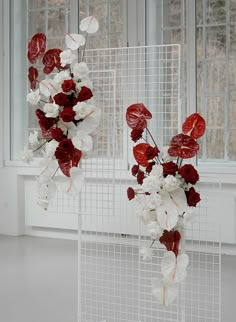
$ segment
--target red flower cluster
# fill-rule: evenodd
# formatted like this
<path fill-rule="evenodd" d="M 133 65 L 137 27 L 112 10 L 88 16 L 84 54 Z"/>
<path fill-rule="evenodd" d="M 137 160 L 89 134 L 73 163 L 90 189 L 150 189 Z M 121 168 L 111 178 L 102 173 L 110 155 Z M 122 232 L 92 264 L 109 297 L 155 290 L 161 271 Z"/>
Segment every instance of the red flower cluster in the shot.
<path fill-rule="evenodd" d="M 164 245 L 168 251 L 172 251 L 175 253 L 176 257 L 178 256 L 179 246 L 180 241 L 181 237 L 181 235 L 178 230 L 173 230 L 169 231 L 165 230 L 164 231 L 162 235 L 159 239 L 160 243 Z"/>

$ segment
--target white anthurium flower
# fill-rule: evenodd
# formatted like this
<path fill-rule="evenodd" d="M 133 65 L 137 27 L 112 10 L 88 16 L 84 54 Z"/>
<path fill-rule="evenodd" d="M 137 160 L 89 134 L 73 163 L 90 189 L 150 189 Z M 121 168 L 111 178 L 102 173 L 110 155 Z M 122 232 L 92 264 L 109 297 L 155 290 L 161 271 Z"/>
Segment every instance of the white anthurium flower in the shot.
<path fill-rule="evenodd" d="M 58 73 L 55 75 L 53 80 L 57 83 L 61 85 L 64 81 L 65 80 L 70 80 L 71 78 L 71 77 L 68 70 L 64 70 L 66 71 L 62 71 Z"/>
<path fill-rule="evenodd" d="M 160 206 L 162 202 L 161 195 L 156 193 L 154 194 L 148 195 L 146 196 L 147 208 L 151 210 L 155 209 Z"/>
<path fill-rule="evenodd" d="M 157 240 L 162 235 L 163 231 L 163 230 L 157 221 L 151 221 L 146 225 L 147 233 L 148 233 L 152 240 Z"/>
<path fill-rule="evenodd" d="M 88 78 L 89 70 L 87 64 L 85 62 L 81 62 L 79 63 L 75 63 L 71 66 L 71 70 L 74 75 L 75 78 L 77 79 L 77 78 L 81 80 L 86 79 Z"/>
<path fill-rule="evenodd" d="M 58 116 L 59 114 L 59 105 L 58 105 L 54 103 L 46 103 L 43 108 L 44 113 L 46 113 L 45 116 L 49 118 L 53 117 L 54 118 Z"/>
<path fill-rule="evenodd" d="M 152 168 L 152 170 L 150 174 L 150 176 L 163 177 L 163 166 L 158 164 L 155 164 Z"/>
<path fill-rule="evenodd" d="M 167 251 L 164 255 L 161 262 L 161 271 L 163 275 L 165 280 L 175 283 L 179 283 L 185 279 L 187 272 L 186 274 L 186 269 L 188 265 L 189 261 L 189 258 L 187 254 L 181 254 L 176 257 L 175 253 L 171 251 Z"/>
<path fill-rule="evenodd" d="M 46 157 L 51 158 L 53 157 L 57 147 L 58 147 L 59 142 L 58 142 L 55 140 L 51 140 L 51 141 L 46 143 L 45 148 L 45 153 Z"/>
<path fill-rule="evenodd" d="M 153 249 L 149 247 L 145 246 L 142 246 L 140 249 L 140 254 L 142 257 L 143 261 L 150 261 L 152 259 L 153 253 Z"/>
<path fill-rule="evenodd" d="M 85 117 L 83 121 L 79 123 L 78 122 L 77 128 L 78 126 L 79 131 L 86 132 L 84 133 L 90 134 L 96 130 L 100 122 L 101 114 L 101 110 L 98 108 L 94 107 L 91 112 L 87 115 Z"/>
<path fill-rule="evenodd" d="M 151 211 L 145 208 L 140 208 L 142 209 L 136 210 L 136 214 L 145 225 L 146 225 L 151 221 L 155 221 L 156 217 L 155 211 Z"/>
<path fill-rule="evenodd" d="M 31 160 L 32 162 L 33 158 L 33 152 L 32 150 L 27 148 L 28 147 L 24 147 L 24 149 L 21 153 L 21 157 L 22 161 L 27 162 L 25 163 L 30 163 Z"/>
<path fill-rule="evenodd" d="M 35 91 L 31 90 L 31 92 L 27 94 L 27 103 L 28 101 L 30 105 L 37 105 L 40 100 L 40 98 L 39 89 L 38 89 Z"/>
<path fill-rule="evenodd" d="M 65 50 L 60 53 L 60 59 L 62 68 L 63 67 L 67 65 L 68 64 L 72 64 L 76 59 L 77 58 L 75 54 L 72 53 L 70 49 L 67 49 Z"/>
<path fill-rule="evenodd" d="M 158 303 L 163 304 L 161 305 L 167 306 L 174 302 L 178 294 L 178 289 L 177 284 L 169 284 L 167 283 L 163 280 L 159 280 L 155 278 L 155 279 L 152 280 L 152 292 L 155 298 L 157 299 Z"/>
<path fill-rule="evenodd" d="M 84 46 L 86 41 L 84 36 L 80 34 L 72 34 L 68 33 L 65 38 L 65 42 L 67 47 L 68 48 L 72 50 L 77 50 L 80 46 Z"/>
<path fill-rule="evenodd" d="M 28 139 L 30 145 L 33 146 L 37 146 L 39 144 L 38 135 L 38 131 L 33 131 L 35 132 L 31 132 Z"/>
<path fill-rule="evenodd" d="M 84 177 L 82 169 L 81 169 L 78 167 L 72 167 L 70 170 L 70 176 L 69 178 L 64 176 L 65 175 L 58 175 L 54 177 L 55 182 L 59 183 L 58 184 L 58 187 L 60 191 L 69 193 L 71 194 L 78 193 L 82 190 L 84 183 Z"/>
<path fill-rule="evenodd" d="M 39 87 L 40 93 L 46 97 L 48 97 L 52 96 L 52 97 L 57 94 L 57 93 L 61 91 L 60 85 L 54 80 L 48 78 L 43 80 L 39 83 Z"/>
<path fill-rule="evenodd" d="M 142 186 L 143 191 L 146 192 L 155 194 L 156 193 L 160 191 L 161 189 L 162 184 L 162 180 L 157 176 L 149 176 L 145 178 L 144 178 Z"/>
<path fill-rule="evenodd" d="M 75 118 L 74 116 L 75 120 L 83 119 L 96 107 L 90 104 L 85 103 L 87 102 L 78 102 L 74 107 L 73 105 L 73 109 L 76 113 Z"/>
<path fill-rule="evenodd" d="M 96 33 L 99 27 L 99 24 L 97 20 L 94 16 L 90 16 L 81 20 L 80 25 L 80 30 L 83 31 L 84 31 L 90 34 L 92 33 Z"/>
<path fill-rule="evenodd" d="M 169 193 L 165 191 L 161 191 L 160 193 L 162 200 L 162 204 L 161 206 L 156 208 L 156 210 L 157 220 L 161 227 L 166 230 L 169 231 L 177 224 L 178 220 L 178 211 L 176 206 L 173 202 L 171 198 Z"/>
<path fill-rule="evenodd" d="M 191 208 L 188 206 L 187 201 L 186 195 L 183 189 L 181 188 L 179 188 L 173 191 L 169 194 L 172 201 L 175 206 L 176 206 L 177 210 L 179 216 L 183 216 L 185 212 L 186 213 L 190 213 L 191 215 Z"/>
<path fill-rule="evenodd" d="M 81 151 L 87 153 L 91 151 L 93 147 L 93 140 L 91 136 L 87 134 L 82 132 L 78 132 L 76 136 L 72 137 L 72 142 L 76 149 L 81 150 Z"/>
<path fill-rule="evenodd" d="M 58 123 L 57 123 L 59 128 L 65 133 L 63 134 L 67 134 L 67 137 L 71 139 L 73 137 L 77 134 L 78 130 L 76 125 L 72 122 L 64 122 L 61 120 L 60 119 Z"/>
<path fill-rule="evenodd" d="M 164 178 L 163 183 L 163 189 L 169 192 L 171 192 L 179 188 L 180 184 L 181 183 L 179 179 L 172 175 L 168 175 L 166 176 L 168 177 Z"/>

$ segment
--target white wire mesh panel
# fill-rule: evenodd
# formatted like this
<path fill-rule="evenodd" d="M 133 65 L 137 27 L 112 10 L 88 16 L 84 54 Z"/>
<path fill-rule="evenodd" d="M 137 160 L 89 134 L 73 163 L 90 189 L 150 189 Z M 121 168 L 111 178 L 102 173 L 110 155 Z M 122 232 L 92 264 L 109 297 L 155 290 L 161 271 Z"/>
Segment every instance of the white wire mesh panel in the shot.
<path fill-rule="evenodd" d="M 151 279 L 160 276 L 160 263 L 164 250 L 161 245 L 156 244 L 152 261 L 144 263 L 139 254 L 140 245 L 152 243 L 135 214 L 134 204 L 127 200 L 126 193 L 127 187 L 133 185 L 133 179 L 128 168 L 132 161 L 125 116 L 126 108 L 131 104 L 139 102 L 144 104 L 152 111 L 153 117 L 149 127 L 157 140 L 159 148 L 169 143 L 170 138 L 178 132 L 180 116 L 179 103 L 179 45 L 161 46 L 92 50 L 86 52 L 85 59 L 88 65 L 94 85 L 97 105 L 102 109 L 102 118 L 100 127 L 95 139 L 93 155 L 82 163 L 86 178 L 86 183 L 80 198 L 80 206 L 79 213 L 82 218 L 81 248 L 79 250 L 79 322 L 124 322 L 207 321 L 219 321 L 220 267 L 220 247 L 219 238 L 214 227 L 208 223 L 210 208 L 208 204 L 209 197 L 206 188 L 202 193 L 201 207 L 197 209 L 193 222 L 186 232 L 187 243 L 183 246 L 190 257 L 187 278 L 179 290 L 178 300 L 168 308 L 158 304 L 152 294 Z"/>

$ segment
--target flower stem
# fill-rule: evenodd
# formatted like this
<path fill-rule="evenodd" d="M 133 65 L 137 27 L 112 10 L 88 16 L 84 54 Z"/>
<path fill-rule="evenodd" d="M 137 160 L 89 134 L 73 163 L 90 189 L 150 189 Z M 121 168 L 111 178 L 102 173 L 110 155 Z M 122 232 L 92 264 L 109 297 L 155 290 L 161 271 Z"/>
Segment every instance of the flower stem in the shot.
<path fill-rule="evenodd" d="M 81 61 L 82 62 L 83 61 L 86 48 L 87 43 L 88 33 L 86 33 L 85 39 L 85 43 L 82 54 Z"/>
<path fill-rule="evenodd" d="M 154 244 L 156 240 L 154 239 L 150 245 L 149 248 L 153 248 L 152 247 Z"/>
<path fill-rule="evenodd" d="M 54 178 L 56 174 L 59 169 L 59 165 L 53 174 L 51 178 L 52 180 Z"/>
<path fill-rule="evenodd" d="M 35 150 L 33 150 L 33 154 L 35 152 L 42 148 L 46 143 L 49 142 L 49 141 L 45 140 L 45 142 L 37 148 Z M 50 141 L 51 141 L 51 140 Z"/>

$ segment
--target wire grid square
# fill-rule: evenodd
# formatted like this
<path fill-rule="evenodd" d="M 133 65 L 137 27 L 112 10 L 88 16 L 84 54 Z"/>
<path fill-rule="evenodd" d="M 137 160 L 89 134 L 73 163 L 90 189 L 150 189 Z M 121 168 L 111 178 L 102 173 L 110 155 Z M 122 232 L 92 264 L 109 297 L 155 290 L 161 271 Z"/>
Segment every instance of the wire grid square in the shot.
<path fill-rule="evenodd" d="M 169 143 L 170 138 L 178 132 L 181 118 L 179 99 L 179 45 L 93 50 L 87 51 L 85 58 L 91 73 L 95 87 L 96 103 L 102 110 L 102 122 L 94 146 L 93 157 L 82 162 L 86 178 L 86 183 L 82 194 L 79 213 L 82 217 L 81 255 L 79 259 L 79 322 L 155 322 L 176 321 L 180 322 L 220 321 L 220 276 L 221 264 L 218 228 L 211 224 L 210 208 L 208 204 L 210 187 L 200 186 L 202 199 L 201 204 L 196 210 L 192 223 L 186 230 L 186 245 L 182 245 L 190 257 L 187 280 L 180 286 L 178 300 L 169 307 L 164 307 L 158 304 L 152 294 L 151 279 L 160 275 L 160 264 L 164 249 L 159 243 L 155 247 L 152 262 L 143 262 L 139 253 L 140 245 L 151 243 L 135 214 L 134 204 L 127 202 L 126 189 L 134 183 L 128 168 L 132 163 L 131 146 L 128 139 L 129 135 L 125 121 L 125 112 L 128 105 L 138 102 L 143 103 L 152 111 L 153 118 L 150 122 L 150 128 L 160 148 Z"/>

